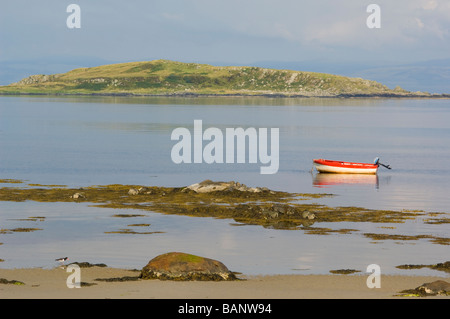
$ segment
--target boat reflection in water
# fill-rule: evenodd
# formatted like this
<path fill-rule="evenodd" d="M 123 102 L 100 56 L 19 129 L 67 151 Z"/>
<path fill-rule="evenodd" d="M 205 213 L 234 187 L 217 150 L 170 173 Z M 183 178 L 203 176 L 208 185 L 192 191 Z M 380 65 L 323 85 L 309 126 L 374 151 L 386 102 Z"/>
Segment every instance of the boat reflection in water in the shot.
<path fill-rule="evenodd" d="M 374 185 L 378 190 L 379 184 L 378 174 L 344 174 L 322 173 L 317 174 L 313 174 L 313 186 L 315 187 L 324 188 L 337 185 L 351 184 L 368 185 Z"/>

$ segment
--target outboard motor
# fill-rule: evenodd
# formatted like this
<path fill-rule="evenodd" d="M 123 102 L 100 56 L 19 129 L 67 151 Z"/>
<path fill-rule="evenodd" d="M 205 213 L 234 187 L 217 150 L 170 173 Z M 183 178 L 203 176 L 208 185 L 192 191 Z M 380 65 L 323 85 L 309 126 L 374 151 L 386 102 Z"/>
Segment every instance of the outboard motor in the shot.
<path fill-rule="evenodd" d="M 388 169 L 391 169 L 390 165 L 386 165 L 379 162 L 379 158 L 377 156 L 374 160 L 374 164 L 379 166 L 380 165 Z"/>

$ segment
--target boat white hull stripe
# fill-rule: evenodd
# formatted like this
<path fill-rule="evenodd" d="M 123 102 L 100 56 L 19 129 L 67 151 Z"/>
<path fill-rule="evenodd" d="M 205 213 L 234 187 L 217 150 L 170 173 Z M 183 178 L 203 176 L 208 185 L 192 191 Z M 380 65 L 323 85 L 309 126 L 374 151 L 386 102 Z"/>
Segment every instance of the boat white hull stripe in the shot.
<path fill-rule="evenodd" d="M 315 167 L 316 167 L 317 171 L 325 173 L 346 173 L 367 174 L 376 174 L 377 172 L 377 168 L 365 168 L 367 169 L 361 168 L 354 168 L 340 167 L 324 165 L 316 163 L 314 163 Z"/>

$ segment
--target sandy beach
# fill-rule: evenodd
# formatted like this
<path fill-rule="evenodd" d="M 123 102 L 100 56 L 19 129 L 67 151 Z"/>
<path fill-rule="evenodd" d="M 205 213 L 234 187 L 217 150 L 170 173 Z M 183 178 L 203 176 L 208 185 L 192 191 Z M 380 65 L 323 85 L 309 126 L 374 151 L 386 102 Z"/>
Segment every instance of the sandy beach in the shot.
<path fill-rule="evenodd" d="M 0 284 L 0 299 L 149 299 L 337 299 L 390 299 L 419 298 L 417 297 L 403 297 L 396 296 L 401 291 L 407 289 L 413 289 L 424 283 L 447 279 L 440 277 L 387 275 L 381 277 L 381 288 L 367 288 L 367 276 L 359 274 L 347 275 L 332 274 L 328 275 L 286 275 L 252 276 L 239 275 L 240 281 L 215 282 L 195 281 L 184 282 L 151 280 L 121 281 L 110 282 L 95 280 L 101 278 L 139 277 L 140 271 L 123 269 L 98 267 L 81 268 L 81 282 L 95 285 L 83 285 L 79 288 L 68 288 L 66 281 L 71 274 L 62 267 L 50 269 L 35 268 L 27 269 L 0 269 L 0 278 L 19 281 L 25 283 L 20 285 L 10 284 Z M 424 298 L 448 298 L 450 297 L 437 296 Z"/>

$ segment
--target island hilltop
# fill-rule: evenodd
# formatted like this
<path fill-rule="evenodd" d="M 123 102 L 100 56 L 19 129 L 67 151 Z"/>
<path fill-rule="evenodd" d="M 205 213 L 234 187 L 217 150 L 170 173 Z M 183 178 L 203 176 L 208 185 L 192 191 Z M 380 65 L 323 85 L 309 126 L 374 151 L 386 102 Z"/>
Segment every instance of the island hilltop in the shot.
<path fill-rule="evenodd" d="M 204 64 L 178 62 L 166 60 L 153 60 L 155 61 L 122 63 L 86 68 L 79 68 L 65 73 L 49 75 L 32 75 L 18 82 L 5 86 L 0 86 L 0 94 L 71 94 L 122 95 L 224 95 L 239 95 L 313 97 L 436 97 L 428 93 L 418 92 L 410 92 L 398 87 L 391 89 L 377 82 L 368 80 L 321 73 L 251 67 L 215 66 Z"/>

